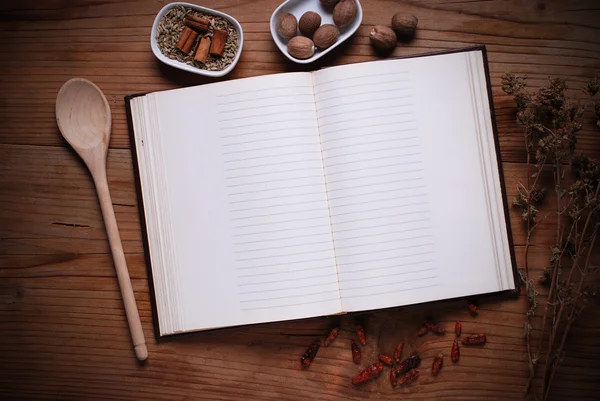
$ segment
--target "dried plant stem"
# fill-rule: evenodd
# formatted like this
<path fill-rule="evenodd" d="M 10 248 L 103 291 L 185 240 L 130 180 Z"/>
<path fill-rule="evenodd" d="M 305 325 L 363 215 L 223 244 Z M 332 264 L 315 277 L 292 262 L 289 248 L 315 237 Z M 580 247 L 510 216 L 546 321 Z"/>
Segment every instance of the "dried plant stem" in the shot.
<path fill-rule="evenodd" d="M 547 400 L 552 381 L 558 368 L 558 361 L 563 351 L 571 326 L 575 319 L 576 308 L 574 305 L 569 313 L 566 326 L 557 352 L 557 357 L 551 366 L 548 380 L 545 389 L 545 395 L 543 399 L 545 401 Z M 576 294 L 581 294 L 586 275 L 587 276 L 590 259 L 597 236 L 597 232 L 595 232 L 592 237 L 589 248 L 587 250 L 586 260 L 584 264 L 584 270 L 582 273 Z"/>

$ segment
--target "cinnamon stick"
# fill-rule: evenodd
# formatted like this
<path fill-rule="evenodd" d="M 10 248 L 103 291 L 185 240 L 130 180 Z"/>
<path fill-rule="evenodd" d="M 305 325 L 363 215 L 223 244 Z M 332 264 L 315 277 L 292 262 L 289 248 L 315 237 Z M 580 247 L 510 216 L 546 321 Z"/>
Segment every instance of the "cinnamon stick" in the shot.
<path fill-rule="evenodd" d="M 211 46 L 211 39 L 205 36 L 200 39 L 194 58 L 194 60 L 204 63 L 206 63 L 207 60 L 209 55 L 209 50 Z"/>
<path fill-rule="evenodd" d="M 219 29 L 214 32 L 212 39 L 212 43 L 210 49 L 210 54 L 221 57 L 224 54 L 225 46 L 228 36 L 228 32 L 224 30 Z"/>
<path fill-rule="evenodd" d="M 184 51 L 184 47 L 188 39 L 193 32 L 193 30 L 189 28 L 185 27 L 181 34 L 177 43 L 176 46 L 179 50 Z"/>
<path fill-rule="evenodd" d="M 192 31 L 182 49 L 183 53 L 189 54 L 192 50 L 194 46 L 197 36 L 198 38 L 198 33 L 192 30 Z"/>
<path fill-rule="evenodd" d="M 204 33 L 208 31 L 210 23 L 206 24 L 192 20 L 188 18 L 187 18 L 185 19 L 184 20 L 184 25 L 187 27 L 191 28 L 196 31 L 200 33 Z"/>
<path fill-rule="evenodd" d="M 189 14 L 185 16 L 187 17 L 186 18 L 196 22 L 200 23 L 204 25 L 210 25 L 210 21 L 207 19 L 197 16 Z"/>

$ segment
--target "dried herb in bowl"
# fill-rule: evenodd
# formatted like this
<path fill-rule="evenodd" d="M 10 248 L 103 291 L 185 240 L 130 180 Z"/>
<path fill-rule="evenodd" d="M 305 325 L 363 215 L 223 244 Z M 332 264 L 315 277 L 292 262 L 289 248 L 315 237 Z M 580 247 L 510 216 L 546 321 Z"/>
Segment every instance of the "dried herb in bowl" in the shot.
<path fill-rule="evenodd" d="M 198 12 L 190 8 L 181 6 L 177 6 L 168 11 L 159 22 L 157 32 L 157 43 L 160 50 L 163 55 L 173 60 L 201 69 L 211 71 L 220 71 L 226 69 L 235 59 L 239 46 L 239 35 L 232 23 L 224 18 L 216 15 Z M 208 31 L 202 35 L 195 41 L 189 53 L 185 53 L 176 47 L 182 33 L 185 27 L 184 22 L 186 16 L 199 17 L 210 21 Z M 203 37 L 212 37 L 217 30 L 222 30 L 228 33 L 222 57 L 211 54 L 206 58 L 206 62 L 202 62 L 194 59 L 194 53 L 199 41 Z"/>

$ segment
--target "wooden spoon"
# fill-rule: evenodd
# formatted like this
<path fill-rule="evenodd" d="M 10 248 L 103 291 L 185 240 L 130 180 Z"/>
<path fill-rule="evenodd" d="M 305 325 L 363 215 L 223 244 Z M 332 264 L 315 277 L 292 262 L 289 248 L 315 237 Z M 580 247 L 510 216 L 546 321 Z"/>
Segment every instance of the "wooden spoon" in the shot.
<path fill-rule="evenodd" d="M 106 171 L 107 148 L 110 140 L 111 126 L 111 112 L 107 101 L 101 90 L 90 81 L 79 78 L 74 78 L 65 83 L 59 91 L 56 102 L 56 117 L 59 128 L 63 136 L 84 161 L 91 173 L 98 195 L 111 249 L 128 322 L 137 358 L 144 361 L 148 355 L 143 331 L 128 271 L 108 186 Z"/>

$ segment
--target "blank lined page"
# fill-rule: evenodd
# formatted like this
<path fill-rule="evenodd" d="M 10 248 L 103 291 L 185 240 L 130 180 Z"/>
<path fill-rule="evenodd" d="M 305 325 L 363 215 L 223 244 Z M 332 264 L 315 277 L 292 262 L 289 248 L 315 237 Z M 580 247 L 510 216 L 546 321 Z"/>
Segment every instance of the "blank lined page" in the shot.
<path fill-rule="evenodd" d="M 164 164 L 172 225 L 177 257 L 177 271 L 180 302 L 185 318 L 181 331 L 292 319 L 337 313 L 341 312 L 331 229 L 311 78 L 310 74 L 286 74 L 233 81 L 157 94 L 155 99 L 159 113 Z"/>
<path fill-rule="evenodd" d="M 476 127 L 471 104 L 472 99 L 465 53 L 365 63 L 326 69 L 314 73 L 315 93 L 339 276 L 340 290 L 344 312 L 395 306 L 499 290 L 497 264 L 488 216 L 489 212 L 483 182 Z"/>

